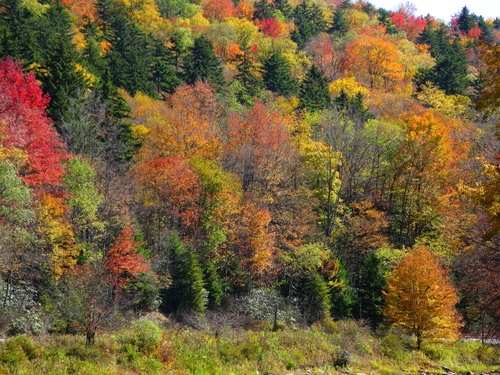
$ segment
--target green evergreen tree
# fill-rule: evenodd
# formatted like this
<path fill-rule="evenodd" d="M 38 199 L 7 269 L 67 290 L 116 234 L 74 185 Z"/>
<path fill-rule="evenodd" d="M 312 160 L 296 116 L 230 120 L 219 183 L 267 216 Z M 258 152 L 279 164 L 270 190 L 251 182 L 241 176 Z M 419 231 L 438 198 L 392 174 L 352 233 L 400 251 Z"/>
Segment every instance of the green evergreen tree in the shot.
<path fill-rule="evenodd" d="M 304 319 L 307 324 L 311 324 L 324 318 L 330 316 L 330 310 L 331 306 L 330 299 L 330 291 L 327 283 L 318 271 L 313 271 L 304 277 L 303 277 L 298 287 L 298 294 L 300 302 L 299 306 L 304 317 Z"/>
<path fill-rule="evenodd" d="M 340 264 L 339 271 L 335 279 L 337 285 L 331 288 L 331 316 L 337 319 L 344 319 L 352 317 L 352 310 L 356 301 L 350 281 L 347 274 L 347 271 L 342 261 Z"/>
<path fill-rule="evenodd" d="M 257 64 L 251 58 L 248 50 L 246 50 L 237 65 L 238 72 L 234 78 L 241 83 L 242 89 L 238 92 L 237 97 L 238 101 L 242 104 L 252 105 L 254 96 L 257 97 L 263 85 L 262 79 L 260 77 L 260 70 Z"/>
<path fill-rule="evenodd" d="M 172 285 L 163 293 L 161 308 L 164 312 L 187 311 L 202 313 L 206 310 L 208 302 L 208 295 L 203 278 L 203 272 L 194 252 L 185 248 L 177 234 L 173 234 L 170 239 L 168 248 L 170 256 L 170 266 L 172 281 Z"/>
<path fill-rule="evenodd" d="M 0 57 L 8 56 L 22 61 L 24 65 L 29 65 L 34 62 L 41 62 L 40 54 L 41 50 L 38 45 L 36 24 L 46 9 L 43 6 L 38 14 L 33 14 L 25 8 L 20 0 L 0 0 L 0 7 L 3 11 L 0 12 Z"/>
<path fill-rule="evenodd" d="M 354 311 L 354 314 L 357 319 L 368 319 L 374 329 L 383 321 L 383 312 L 385 305 L 385 300 L 382 292 L 386 284 L 385 272 L 382 268 L 381 262 L 375 253 L 370 253 L 365 259 L 360 273 L 358 277 L 358 281 L 356 287 L 358 294 L 357 303 L 357 307 Z"/>
<path fill-rule="evenodd" d="M 313 37 L 327 30 L 327 23 L 322 11 L 316 3 L 305 0 L 302 3 L 298 4 L 294 10 L 294 16 L 295 28 L 292 32 L 291 37 L 292 40 L 297 43 L 299 49 L 303 49 L 306 43 Z"/>
<path fill-rule="evenodd" d="M 254 18 L 259 20 L 266 19 L 274 18 L 274 11 L 273 7 L 270 3 L 269 0 L 259 0 L 254 3 Z"/>
<path fill-rule="evenodd" d="M 339 111 L 343 113 L 348 118 L 356 123 L 363 124 L 370 120 L 376 118 L 368 109 L 364 104 L 364 96 L 360 93 L 356 94 L 353 98 L 346 94 L 346 93 L 343 89 L 339 96 L 334 99 L 334 103 Z"/>
<path fill-rule="evenodd" d="M 70 16 L 59 1 L 52 3 L 44 16 L 38 25 L 39 39 L 39 45 L 41 49 L 41 63 L 46 73 L 39 72 L 38 76 L 42 83 L 43 90 L 49 94 L 51 98 L 47 113 L 55 120 L 56 129 L 61 122 L 69 116 L 68 112 L 70 99 L 79 96 L 86 86 L 82 72 L 77 70 L 76 64 L 81 60 L 72 42 L 71 35 L 71 30 L 72 22 Z"/>
<path fill-rule="evenodd" d="M 417 42 L 429 45 L 431 56 L 435 58 L 436 64 L 433 68 L 422 70 L 415 76 L 415 80 L 419 86 L 429 82 L 433 83 L 438 87 L 450 95 L 463 94 L 465 90 L 471 83 L 468 78 L 468 69 L 467 58 L 464 47 L 461 44 L 459 38 L 450 39 L 447 26 L 442 25 L 438 28 L 433 28 L 429 23 L 419 38 Z"/>
<path fill-rule="evenodd" d="M 300 108 L 306 108 L 311 111 L 321 110 L 326 108 L 330 103 L 330 98 L 327 85 L 328 83 L 319 68 L 314 65 L 312 65 L 301 84 L 299 97 L 300 99 Z"/>
<path fill-rule="evenodd" d="M 200 36 L 194 40 L 194 45 L 188 52 L 185 58 L 184 66 L 185 70 L 185 81 L 189 84 L 193 84 L 198 81 L 205 81 L 217 88 L 221 88 L 224 84 L 223 70 L 220 62 L 214 52 L 212 44 L 206 37 Z"/>
<path fill-rule="evenodd" d="M 83 63 L 88 70 L 97 77 L 102 78 L 107 67 L 107 63 L 101 50 L 99 43 L 100 41 L 98 37 L 98 29 L 97 25 L 93 22 L 89 20 L 83 27 L 83 32 L 85 39 L 86 44 L 82 52 Z"/>
<path fill-rule="evenodd" d="M 280 95 L 287 96 L 296 95 L 298 92 L 298 83 L 292 76 L 290 67 L 286 59 L 277 51 L 273 51 L 271 55 L 264 63 L 264 73 L 263 78 L 266 88 Z"/>
<path fill-rule="evenodd" d="M 181 80 L 178 76 L 175 64 L 175 60 L 172 51 L 165 46 L 163 42 L 159 41 L 156 41 L 155 50 L 153 55 L 154 61 L 154 65 L 152 75 L 153 82 L 157 93 L 161 95 L 164 93 L 172 94 L 181 83 Z"/>
<path fill-rule="evenodd" d="M 291 5 L 289 4 L 288 0 L 274 0 L 274 5 L 276 10 L 280 12 L 283 16 L 287 20 L 291 18 L 293 14 L 293 9 Z"/>
<path fill-rule="evenodd" d="M 387 33 L 391 34 L 395 34 L 398 32 L 396 27 L 392 21 L 390 17 L 390 12 L 382 8 L 379 8 L 377 14 L 378 12 L 378 20 L 380 24 L 385 26 L 386 28 Z"/>
<path fill-rule="evenodd" d="M 334 33 L 336 36 L 343 37 L 349 30 L 349 25 L 346 18 L 345 13 L 345 7 L 339 6 L 335 11 L 333 15 L 333 21 L 331 26 L 329 30 L 330 33 Z"/>
<path fill-rule="evenodd" d="M 457 19 L 457 26 L 460 31 L 466 34 L 474 27 L 475 27 L 475 18 L 476 18 L 474 14 L 470 14 L 469 9 L 465 6 L 464 6 L 461 11 Z"/>

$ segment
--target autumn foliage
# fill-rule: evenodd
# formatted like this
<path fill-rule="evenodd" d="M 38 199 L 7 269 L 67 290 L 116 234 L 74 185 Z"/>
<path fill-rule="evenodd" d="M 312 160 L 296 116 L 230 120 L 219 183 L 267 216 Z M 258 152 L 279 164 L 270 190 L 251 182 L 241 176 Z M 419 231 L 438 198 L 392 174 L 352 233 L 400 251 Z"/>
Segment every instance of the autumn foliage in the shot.
<path fill-rule="evenodd" d="M 146 261 L 143 256 L 134 251 L 142 244 L 133 240 L 133 231 L 131 227 L 125 227 L 116 240 L 114 246 L 107 252 L 105 265 L 108 273 L 109 273 L 111 280 L 116 287 L 121 288 L 128 284 L 130 282 L 140 273 L 146 273 L 149 269 L 149 265 Z"/>
<path fill-rule="evenodd" d="M 63 143 L 60 139 L 45 111 L 50 99 L 43 93 L 33 74 L 23 75 L 21 67 L 10 58 L 0 60 L 0 118 L 0 134 L 4 134 L 0 139 L 1 151 L 18 166 L 24 181 L 31 186 L 54 185 L 60 185 L 63 172 L 62 160 L 67 157 Z"/>
<path fill-rule="evenodd" d="M 410 252 L 393 271 L 388 280 L 388 285 L 385 293 L 387 305 L 385 315 L 389 321 L 398 326 L 408 333 L 416 336 L 419 350 L 424 339 L 444 339 L 457 340 L 459 336 L 459 329 L 462 325 L 460 318 L 454 307 L 458 302 L 458 296 L 456 290 L 450 280 L 448 272 L 443 269 L 437 256 L 425 248 L 418 248 Z"/>

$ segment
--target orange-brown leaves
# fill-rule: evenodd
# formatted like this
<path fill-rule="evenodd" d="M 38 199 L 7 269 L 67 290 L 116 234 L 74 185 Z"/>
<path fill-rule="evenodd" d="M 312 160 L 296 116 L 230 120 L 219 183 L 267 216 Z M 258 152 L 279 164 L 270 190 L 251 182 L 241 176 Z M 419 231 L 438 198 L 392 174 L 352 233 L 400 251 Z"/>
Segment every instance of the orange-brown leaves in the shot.
<path fill-rule="evenodd" d="M 203 10 L 204 16 L 208 19 L 214 19 L 220 21 L 224 21 L 226 18 L 235 16 L 237 14 L 237 10 L 232 0 L 204 0 Z"/>
<path fill-rule="evenodd" d="M 138 112 L 144 113 L 143 117 L 150 131 L 144 138 L 144 143 L 138 156 L 139 162 L 152 159 L 157 156 L 168 157 L 176 155 L 189 158 L 196 157 L 203 157 L 207 159 L 215 159 L 220 155 L 221 146 L 215 121 L 219 118 L 220 108 L 216 100 L 214 92 L 208 84 L 198 83 L 193 86 L 185 86 L 180 88 L 169 98 L 167 103 L 155 101 L 143 101 L 149 108 L 143 108 L 136 104 L 133 113 Z"/>
<path fill-rule="evenodd" d="M 106 268 L 111 277 L 111 281 L 119 288 L 122 288 L 135 278 L 138 274 L 147 272 L 149 269 L 149 264 L 145 261 L 144 257 L 135 251 L 141 244 L 133 240 L 133 233 L 132 228 L 128 227 L 123 230 L 116 240 L 114 245 L 108 252 L 106 258 Z"/>
<path fill-rule="evenodd" d="M 226 146 L 226 157 L 229 168 L 242 178 L 244 190 L 254 183 L 267 185 L 281 179 L 282 170 L 280 165 L 290 156 L 290 138 L 287 128 L 289 124 L 288 119 L 284 117 L 274 110 L 269 109 L 263 102 L 257 100 L 252 108 L 242 113 L 231 113 L 228 119 L 228 140 Z"/>
<path fill-rule="evenodd" d="M 268 227 L 271 220 L 271 216 L 267 210 L 260 209 L 252 203 L 247 203 L 243 209 L 241 220 L 238 230 L 238 244 L 240 256 L 244 259 L 245 267 L 256 275 L 269 267 L 271 263 L 272 247 L 272 236 L 268 231 Z"/>
<path fill-rule="evenodd" d="M 431 251 L 425 248 L 419 248 L 410 252 L 394 270 L 388 280 L 386 295 L 387 306 L 385 310 L 386 317 L 394 324 L 399 326 L 408 333 L 416 335 L 419 350 L 423 339 L 430 338 L 455 340 L 459 338 L 459 329 L 462 325 L 458 314 L 455 309 L 455 305 L 458 301 L 457 293 L 449 278 L 448 272 L 441 267 L 439 260 Z"/>
<path fill-rule="evenodd" d="M 147 206 L 155 205 L 160 207 L 168 216 L 167 221 L 171 227 L 176 228 L 180 225 L 185 228 L 189 229 L 193 229 L 198 225 L 199 214 L 197 204 L 201 195 L 201 190 L 198 177 L 189 166 L 187 159 L 181 156 L 173 156 L 168 158 L 163 158 L 159 157 L 139 164 L 135 167 L 134 172 L 136 179 L 142 187 L 144 204 Z"/>
<path fill-rule="evenodd" d="M 383 88 L 388 89 L 404 78 L 404 67 L 399 60 L 398 51 L 394 43 L 384 37 L 361 35 L 359 38 L 351 41 L 346 45 L 344 61 L 342 63 L 343 70 L 348 74 L 354 75 L 358 81 L 372 88 Z"/>

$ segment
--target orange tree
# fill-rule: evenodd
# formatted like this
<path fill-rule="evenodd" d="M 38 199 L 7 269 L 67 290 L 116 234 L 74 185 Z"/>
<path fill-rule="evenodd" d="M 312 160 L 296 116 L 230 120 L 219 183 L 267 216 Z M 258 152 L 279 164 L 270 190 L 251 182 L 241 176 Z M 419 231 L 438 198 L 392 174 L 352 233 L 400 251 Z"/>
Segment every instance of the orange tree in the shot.
<path fill-rule="evenodd" d="M 409 334 L 415 335 L 417 339 L 417 348 L 421 349 L 422 339 L 433 338 L 455 340 L 459 338 L 459 329 L 462 325 L 460 317 L 455 309 L 455 305 L 458 301 L 457 293 L 449 278 L 448 272 L 441 267 L 438 257 L 431 251 L 426 248 L 419 248 L 411 251 L 393 271 L 388 280 L 387 288 L 385 292 L 386 302 L 385 316 L 393 324 L 400 327 Z"/>

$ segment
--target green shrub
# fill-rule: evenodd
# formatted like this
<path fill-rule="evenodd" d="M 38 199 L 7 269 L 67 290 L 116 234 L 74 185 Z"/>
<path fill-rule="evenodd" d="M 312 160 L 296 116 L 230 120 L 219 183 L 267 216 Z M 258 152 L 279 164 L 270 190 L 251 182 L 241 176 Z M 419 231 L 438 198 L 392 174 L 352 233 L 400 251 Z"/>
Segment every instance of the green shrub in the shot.
<path fill-rule="evenodd" d="M 423 353 L 430 359 L 434 361 L 450 361 L 454 360 L 455 354 L 451 348 L 439 343 L 428 343 L 423 344 L 422 349 Z"/>
<path fill-rule="evenodd" d="M 128 354 L 131 350 L 129 346 L 133 346 L 138 351 L 144 354 L 151 354 L 159 345 L 163 339 L 163 331 L 157 323 L 147 319 L 141 319 L 134 322 L 131 329 L 123 332 L 118 336 L 118 341 L 122 343 L 123 349 Z"/>
<path fill-rule="evenodd" d="M 5 363 L 12 364 L 18 364 L 27 361 L 32 360 L 40 356 L 41 351 L 35 344 L 31 339 L 24 335 L 22 336 L 17 336 L 7 341 L 4 347 L 0 352 L 0 361 Z"/>

